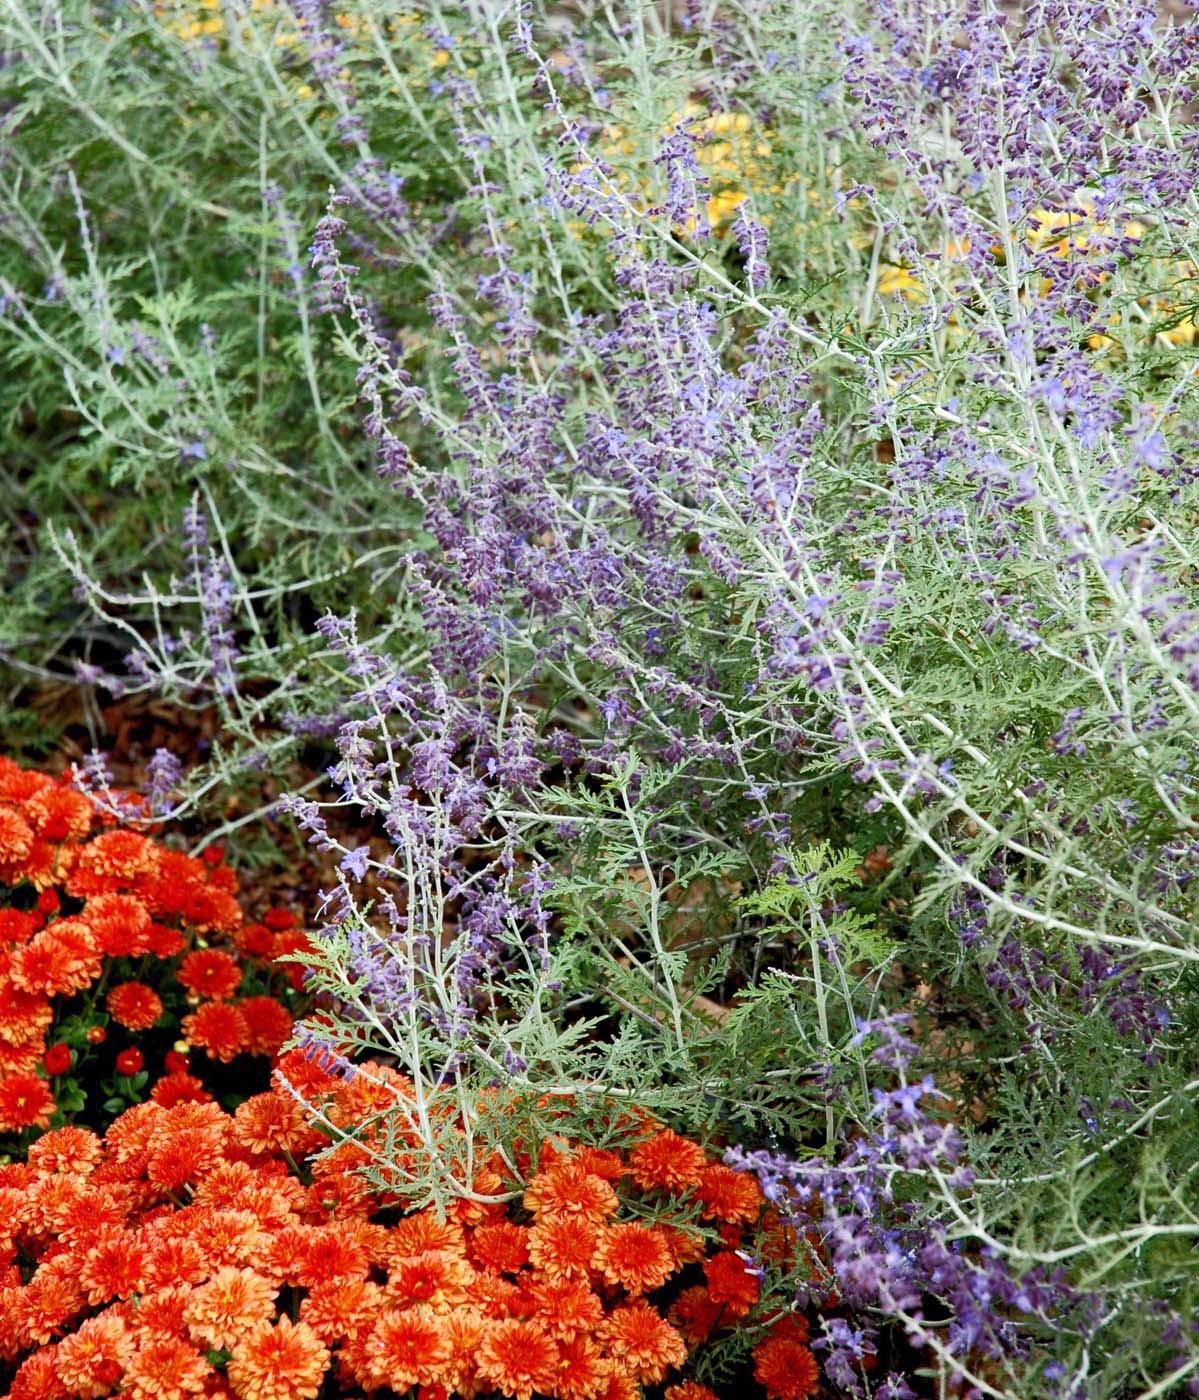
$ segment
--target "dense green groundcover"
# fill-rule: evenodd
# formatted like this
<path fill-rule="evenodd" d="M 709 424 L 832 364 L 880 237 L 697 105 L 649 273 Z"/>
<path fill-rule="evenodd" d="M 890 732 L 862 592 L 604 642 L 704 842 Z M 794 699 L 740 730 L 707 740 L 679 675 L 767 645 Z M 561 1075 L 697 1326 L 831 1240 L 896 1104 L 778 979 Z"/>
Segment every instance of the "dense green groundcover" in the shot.
<path fill-rule="evenodd" d="M 789 1250 L 742 1240 L 757 1300 L 696 1352 L 687 1376 L 722 1393 L 1091 1397 L 1179 1396 L 1199 1386 L 1195 1249 L 1199 624 L 1196 475 L 1197 18 L 1143 3 L 761 0 L 631 5 L 242 0 L 6 3 L 0 9 L 1 733 L 6 751 L 55 770 L 103 705 L 180 717 L 177 735 L 114 755 L 174 845 L 227 850 L 267 888 L 308 841 L 325 879 L 300 956 L 321 1016 L 299 1039 L 327 1068 L 370 1055 L 407 1076 L 421 1110 L 379 1108 L 375 1188 L 402 1159 L 410 1205 L 459 1212 L 481 1160 L 510 1160 L 557 1133 L 605 1150 L 625 1105 L 754 1172 Z M 784 1311 L 811 1334 L 775 1332 L 781 1363 L 750 1381 L 750 1352 Z M 99 755 L 74 776 L 102 807 L 121 807 Z M 29 881 L 1 910 L 31 913 Z"/>

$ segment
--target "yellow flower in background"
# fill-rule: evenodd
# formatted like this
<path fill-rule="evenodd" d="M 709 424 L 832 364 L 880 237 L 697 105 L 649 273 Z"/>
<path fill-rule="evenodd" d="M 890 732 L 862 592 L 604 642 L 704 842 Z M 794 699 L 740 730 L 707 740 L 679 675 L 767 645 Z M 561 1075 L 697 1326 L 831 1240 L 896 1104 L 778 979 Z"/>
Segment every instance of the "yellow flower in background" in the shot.
<path fill-rule="evenodd" d="M 926 290 L 922 282 L 905 267 L 885 263 L 880 266 L 877 287 L 880 294 L 890 296 L 901 296 L 911 301 L 920 302 L 926 300 Z"/>

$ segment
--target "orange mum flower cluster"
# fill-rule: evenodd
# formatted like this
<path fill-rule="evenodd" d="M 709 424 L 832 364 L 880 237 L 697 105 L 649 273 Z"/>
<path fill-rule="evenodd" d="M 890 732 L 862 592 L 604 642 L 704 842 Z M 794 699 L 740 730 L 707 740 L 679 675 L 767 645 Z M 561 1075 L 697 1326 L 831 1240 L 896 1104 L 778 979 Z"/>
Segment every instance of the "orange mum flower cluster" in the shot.
<path fill-rule="evenodd" d="M 126 1400 L 314 1400 L 327 1378 L 337 1393 L 403 1395 L 418 1386 L 422 1400 L 500 1396 L 516 1400 L 636 1400 L 644 1386 L 667 1384 L 669 1400 L 711 1400 L 711 1391 L 677 1374 L 689 1359 L 690 1339 L 649 1296 L 689 1265 L 707 1270 L 707 1292 L 733 1320 L 753 1305 L 757 1285 L 734 1251 L 762 1212 L 757 1182 L 709 1159 L 697 1145 L 649 1122 L 632 1148 L 599 1151 L 559 1139 L 543 1147 L 537 1169 L 522 1186 L 498 1157 L 481 1164 L 471 1196 L 453 1203 L 442 1218 L 429 1209 L 397 1215 L 397 1199 L 371 1190 L 360 1172 L 365 1149 L 353 1139 L 317 1156 L 306 1173 L 295 1166 L 327 1142 L 285 1086 L 292 1083 L 331 1123 L 362 1124 L 406 1083 L 395 1071 L 368 1062 L 343 1083 L 294 1050 L 282 1057 L 272 1091 L 249 1098 L 231 1115 L 213 1103 L 139 1104 L 115 1119 L 104 1140 L 77 1126 L 52 1130 L 33 1144 L 25 1164 L 0 1166 L 0 1353 L 12 1366 L 10 1400 L 66 1400 L 118 1394 Z"/>
<path fill-rule="evenodd" d="M 241 1053 L 275 1057 L 292 1032 L 292 1015 L 271 995 L 239 995 L 247 967 L 295 950 L 303 940 L 290 913 L 272 911 L 274 929 L 244 923 L 234 873 L 218 858 L 192 859 L 118 825 L 68 782 L 27 770 L 0 756 L 0 1135 L 47 1128 L 57 1109 L 77 1110 L 81 1093 L 61 1094 L 62 1080 L 108 1041 L 113 1026 L 127 1039 L 170 1026 L 174 1006 L 182 1013 L 182 1037 L 217 1061 L 228 1061 Z M 160 1066 L 168 1070 L 151 1089 L 155 1099 L 166 1104 L 209 1097 L 184 1055 L 174 1050 Z M 146 1056 L 134 1045 L 115 1054 L 115 1071 L 127 1076 L 140 1072 Z M 197 944 L 227 938 L 232 952 Z"/>

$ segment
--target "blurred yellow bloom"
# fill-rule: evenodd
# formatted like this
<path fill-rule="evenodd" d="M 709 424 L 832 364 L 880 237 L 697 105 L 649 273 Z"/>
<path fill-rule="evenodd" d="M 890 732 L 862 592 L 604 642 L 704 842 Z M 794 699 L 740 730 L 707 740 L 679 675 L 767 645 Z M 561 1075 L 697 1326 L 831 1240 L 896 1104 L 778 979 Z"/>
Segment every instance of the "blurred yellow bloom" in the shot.
<path fill-rule="evenodd" d="M 881 295 L 902 296 L 909 300 L 918 302 L 926 300 L 926 291 L 922 283 L 907 268 L 885 263 L 880 266 L 877 287 Z"/>

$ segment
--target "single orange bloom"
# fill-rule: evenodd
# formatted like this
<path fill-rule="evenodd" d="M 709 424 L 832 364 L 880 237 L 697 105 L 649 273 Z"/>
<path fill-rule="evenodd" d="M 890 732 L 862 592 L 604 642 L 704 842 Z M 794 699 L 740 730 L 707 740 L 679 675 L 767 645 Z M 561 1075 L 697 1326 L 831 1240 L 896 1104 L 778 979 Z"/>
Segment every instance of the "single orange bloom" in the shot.
<path fill-rule="evenodd" d="M 14 1045 L 40 1037 L 49 1027 L 53 1019 L 53 1010 L 42 994 L 22 991 L 10 983 L 6 986 L 4 995 L 0 1000 L 0 1042 L 7 1041 Z"/>
<path fill-rule="evenodd" d="M 141 899 L 125 894 L 110 893 L 92 897 L 88 901 L 85 913 L 86 921 L 96 945 L 106 957 L 140 957 L 150 952 L 152 922 L 148 911 Z"/>
<path fill-rule="evenodd" d="M 37 833 L 48 841 L 81 840 L 89 834 L 94 817 L 94 809 L 91 802 L 84 794 L 64 785 L 54 785 L 39 792 L 25 804 L 24 815 Z"/>
<path fill-rule="evenodd" d="M 542 1280 L 532 1285 L 528 1295 L 534 1306 L 537 1319 L 549 1334 L 559 1340 L 567 1340 L 578 1333 L 593 1334 L 603 1318 L 603 1310 L 600 1298 L 583 1284 L 570 1280 Z"/>
<path fill-rule="evenodd" d="M 755 1377 L 764 1388 L 771 1400 L 804 1400 L 815 1391 L 819 1383 L 819 1369 L 811 1352 L 801 1341 L 785 1336 L 772 1336 L 759 1344 L 753 1351 Z"/>
<path fill-rule="evenodd" d="M 622 1286 L 631 1294 L 643 1294 L 661 1287 L 674 1271 L 674 1257 L 661 1232 L 653 1227 L 637 1223 L 615 1225 L 601 1232 L 595 1256 L 595 1265 L 609 1284 Z"/>
<path fill-rule="evenodd" d="M 731 1318 L 740 1318 L 747 1314 L 757 1301 L 760 1294 L 760 1279 L 735 1251 L 720 1251 L 705 1261 L 704 1268 L 710 1298 L 725 1308 Z"/>
<path fill-rule="evenodd" d="M 473 1395 L 480 1389 L 476 1361 L 479 1347 L 488 1325 L 482 1314 L 469 1306 L 457 1309 L 441 1319 L 443 1334 L 449 1343 L 451 1355 L 442 1372 L 442 1384 L 464 1395 Z"/>
<path fill-rule="evenodd" d="M 30 1146 L 26 1160 L 39 1174 L 49 1176 L 64 1174 L 86 1174 L 95 1166 L 103 1152 L 102 1142 L 96 1134 L 82 1127 L 67 1126 L 46 1133 Z"/>
<path fill-rule="evenodd" d="M 68 888 L 71 893 L 85 896 L 131 886 L 137 878 L 154 870 L 159 860 L 159 849 L 146 837 L 132 831 L 120 829 L 100 834 L 82 848 Z"/>
<path fill-rule="evenodd" d="M 615 1193 L 607 1181 L 574 1162 L 553 1165 L 549 1170 L 534 1175 L 523 1197 L 524 1206 L 541 1219 L 554 1219 L 602 1221 L 616 1213 L 619 1203 Z"/>
<path fill-rule="evenodd" d="M 197 1241 L 189 1237 L 156 1238 L 152 1244 L 147 1273 L 147 1283 L 153 1289 L 180 1283 L 192 1285 L 203 1283 L 212 1273 L 209 1261 Z"/>
<path fill-rule="evenodd" d="M 611 1365 L 594 1340 L 590 1336 L 579 1335 L 560 1343 L 553 1394 L 563 1400 L 595 1400 L 606 1385 L 611 1373 Z"/>
<path fill-rule="evenodd" d="M 204 1133 L 190 1133 L 185 1130 L 180 1130 L 153 1148 L 145 1167 L 145 1175 L 150 1183 L 164 1192 L 173 1192 L 187 1183 L 197 1180 L 212 1162 L 212 1145 Z M 185 1076 L 167 1076 L 173 1079 Z M 174 1105 L 177 1109 L 185 1105 Z"/>
<path fill-rule="evenodd" d="M 278 1290 L 267 1280 L 249 1269 L 227 1266 L 217 1270 L 208 1281 L 194 1290 L 186 1305 L 185 1316 L 190 1337 L 198 1345 L 217 1350 L 229 1350 L 253 1329 L 272 1318 Z"/>
<path fill-rule="evenodd" d="M 379 1284 L 361 1279 L 335 1279 L 314 1283 L 301 1303 L 300 1316 L 325 1343 L 331 1346 L 370 1328 L 383 1309 L 383 1294 Z"/>
<path fill-rule="evenodd" d="M 273 1326 L 266 1322 L 259 1323 L 235 1345 L 227 1367 L 228 1380 L 239 1400 L 313 1400 L 320 1389 L 329 1365 L 329 1350 L 305 1322 L 294 1323 L 284 1314 Z"/>
<path fill-rule="evenodd" d="M 721 1163 L 712 1163 L 704 1168 L 693 1194 L 701 1202 L 703 1218 L 734 1224 L 749 1224 L 755 1222 L 760 1213 L 764 1200 L 758 1181 L 750 1174 L 736 1171 Z"/>
<path fill-rule="evenodd" d="M 720 1400 L 714 1391 L 694 1381 L 687 1380 L 678 1384 L 667 1387 L 664 1393 L 663 1400 Z"/>
<path fill-rule="evenodd" d="M 288 1094 L 269 1092 L 251 1097 L 240 1104 L 234 1115 L 234 1138 L 251 1152 L 264 1155 L 289 1153 L 293 1156 L 304 1156 L 325 1139 L 312 1126 L 300 1105 Z"/>
<path fill-rule="evenodd" d="M 515 1400 L 531 1400 L 534 1391 L 553 1395 L 557 1379 L 559 1352 L 557 1345 L 537 1323 L 509 1319 L 489 1323 L 477 1354 L 478 1371 L 482 1380 Z"/>
<path fill-rule="evenodd" d="M 417 1304 L 426 1304 L 439 1314 L 448 1311 L 466 1300 L 475 1272 L 471 1265 L 458 1255 L 447 1251 L 426 1251 L 419 1255 L 394 1261 L 386 1288 L 387 1299 L 392 1306 L 407 1307 Z"/>
<path fill-rule="evenodd" d="M 183 1339 L 186 1332 L 185 1311 L 191 1290 L 187 1285 L 173 1284 L 144 1293 L 138 1300 L 136 1308 L 131 1308 L 123 1314 L 141 1346 L 163 1335 Z"/>
<path fill-rule="evenodd" d="M 271 1056 L 276 1055 L 292 1034 L 293 1018 L 284 1006 L 276 999 L 268 996 L 252 996 L 238 1001 L 238 1008 L 246 1020 L 249 1031 L 248 1049 L 250 1053 Z"/>
<path fill-rule="evenodd" d="M 637 1381 L 651 1384 L 663 1380 L 670 1369 L 683 1364 L 687 1354 L 684 1338 L 660 1314 L 643 1300 L 613 1309 L 601 1329 L 601 1338 L 617 1366 Z"/>
<path fill-rule="evenodd" d="M 156 1023 L 163 1011 L 163 1003 L 155 991 L 146 984 L 135 981 L 127 981 L 114 986 L 107 995 L 106 1004 L 114 1020 L 128 1029 L 138 1031 L 149 1029 Z"/>
<path fill-rule="evenodd" d="M 195 1348 L 173 1337 L 158 1335 L 144 1342 L 127 1366 L 122 1391 L 123 1400 L 185 1400 L 189 1396 L 204 1393 L 209 1380 L 215 1375 L 212 1367 Z"/>
<path fill-rule="evenodd" d="M 469 1302 L 483 1316 L 493 1319 L 503 1319 L 521 1310 L 525 1295 L 517 1285 L 501 1275 L 488 1270 L 477 1272 L 468 1291 Z"/>
<path fill-rule="evenodd" d="M 365 1339 L 363 1349 L 374 1385 L 388 1387 L 401 1395 L 415 1384 L 427 1384 L 438 1380 L 442 1369 L 451 1359 L 451 1345 L 440 1319 L 427 1307 L 417 1306 L 406 1310 L 385 1312 Z"/>
<path fill-rule="evenodd" d="M 407 1216 L 396 1224 L 390 1232 L 390 1245 L 393 1258 L 411 1257 L 431 1250 L 456 1252 L 461 1253 L 464 1248 L 464 1233 L 461 1226 L 450 1220 L 439 1220 L 433 1210 L 423 1210 Z"/>
<path fill-rule="evenodd" d="M 492 1269 L 500 1273 L 516 1273 L 529 1261 L 528 1228 L 507 1220 L 502 1220 L 478 1226 L 472 1233 L 469 1244 L 470 1257 L 479 1267 Z"/>
<path fill-rule="evenodd" d="M 65 1400 L 66 1392 L 57 1372 L 54 1351 L 47 1348 L 33 1353 L 19 1366 L 4 1400 Z"/>
<path fill-rule="evenodd" d="M 118 1384 L 133 1353 L 133 1342 L 123 1321 L 115 1315 L 105 1314 L 84 1320 L 77 1329 L 62 1339 L 55 1350 L 56 1368 L 60 1379 L 72 1395 L 90 1400 L 109 1394 Z"/>
<path fill-rule="evenodd" d="M 298 1284 L 309 1287 L 321 1280 L 359 1278 L 367 1278 L 372 1262 L 367 1250 L 354 1231 L 342 1226 L 308 1227 L 306 1244 L 297 1277 Z"/>
<path fill-rule="evenodd" d="M 669 1309 L 669 1319 L 691 1346 L 697 1346 L 707 1339 L 718 1323 L 724 1310 L 722 1305 L 713 1301 L 706 1287 L 698 1285 L 683 1289 Z"/>
<path fill-rule="evenodd" d="M 237 1007 L 218 1001 L 205 1002 L 195 1013 L 184 1018 L 182 1025 L 184 1035 L 189 1042 L 203 1048 L 215 1059 L 227 1063 L 247 1049 L 250 1032 L 245 1018 Z"/>
<path fill-rule="evenodd" d="M 212 1100 L 212 1095 L 207 1091 L 199 1078 L 187 1073 L 171 1073 L 164 1076 L 155 1082 L 151 1089 L 151 1099 L 155 1103 L 168 1108 L 184 1103 L 204 1103 Z"/>
<path fill-rule="evenodd" d="M 659 1188 L 676 1193 L 698 1184 L 707 1162 L 706 1154 L 698 1144 L 667 1129 L 638 1144 L 629 1152 L 629 1159 L 635 1179 L 643 1189 Z"/>
<path fill-rule="evenodd" d="M 83 1307 L 85 1299 L 75 1279 L 54 1271 L 49 1265 L 43 1264 L 26 1287 L 18 1291 L 16 1301 L 16 1314 L 26 1345 L 30 1341 L 45 1344 Z"/>
<path fill-rule="evenodd" d="M 13 1075 L 35 1074 L 40 1062 L 44 1067 L 44 1038 L 34 1037 L 19 1045 L 13 1045 L 0 1041 L 0 1080 Z"/>
<path fill-rule="evenodd" d="M 34 831 L 20 813 L 8 807 L 0 806 L 0 863 L 13 864 L 22 861 L 29 855 L 34 843 Z"/>
<path fill-rule="evenodd" d="M 90 1303 L 98 1304 L 144 1291 L 149 1252 L 137 1231 L 107 1227 L 97 1232 L 88 1245 L 78 1268 L 78 1280 Z"/>
<path fill-rule="evenodd" d="M 57 920 L 52 928 L 39 933 L 29 942 L 13 951 L 9 975 L 13 984 L 21 991 L 51 997 L 75 993 L 85 988 L 98 976 L 102 966 L 102 959 L 93 942 L 90 930 L 78 920 Z"/>
<path fill-rule="evenodd" d="M 19 1132 L 30 1127 L 48 1127 L 56 1105 L 46 1081 L 32 1073 L 18 1073 L 0 1080 L 0 1131 Z"/>
<path fill-rule="evenodd" d="M 591 1271 L 598 1241 L 598 1227 L 588 1219 L 573 1221 L 558 1218 L 539 1221 L 531 1230 L 529 1236 L 530 1257 L 534 1265 L 552 1279 L 586 1279 Z"/>
<path fill-rule="evenodd" d="M 242 979 L 242 967 L 227 953 L 214 949 L 199 949 L 188 954 L 181 962 L 177 975 L 178 981 L 195 995 L 209 1001 L 224 1001 L 236 991 Z"/>
<path fill-rule="evenodd" d="M 610 1182 L 619 1180 L 627 1174 L 627 1168 L 619 1152 L 583 1146 L 576 1149 L 572 1160 L 590 1174 L 599 1176 Z"/>
<path fill-rule="evenodd" d="M 13 888 L 27 879 L 38 891 L 44 891 L 63 879 L 73 859 L 74 847 L 56 847 L 48 841 L 36 837 L 27 856 L 16 862 L 0 862 L 0 882 Z"/>
<path fill-rule="evenodd" d="M 770 1328 L 769 1335 L 771 1339 L 784 1338 L 788 1340 L 804 1343 L 808 1342 L 810 1332 L 807 1318 L 801 1313 L 787 1313 L 774 1322 Z"/>
<path fill-rule="evenodd" d="M 610 1373 L 606 1384 L 598 1393 L 594 1400 L 642 1400 L 643 1392 L 640 1386 L 631 1378 L 618 1369 L 613 1369 Z"/>

